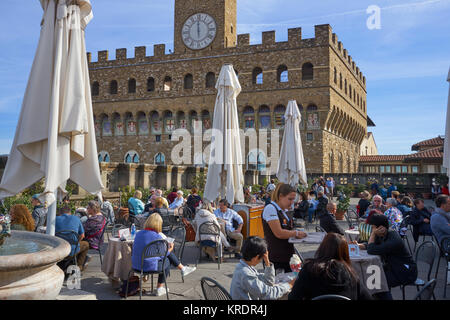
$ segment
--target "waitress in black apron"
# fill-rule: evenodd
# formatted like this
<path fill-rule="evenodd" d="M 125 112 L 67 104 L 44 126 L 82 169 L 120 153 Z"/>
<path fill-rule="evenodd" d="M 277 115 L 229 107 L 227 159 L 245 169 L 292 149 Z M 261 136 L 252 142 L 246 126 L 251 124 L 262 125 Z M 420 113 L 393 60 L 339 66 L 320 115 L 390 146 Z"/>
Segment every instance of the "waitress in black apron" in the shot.
<path fill-rule="evenodd" d="M 291 209 L 296 197 L 296 190 L 288 184 L 279 183 L 276 188 L 272 193 L 271 198 L 272 199 L 271 203 L 265 206 L 262 216 L 262 220 L 265 237 L 268 244 L 269 259 L 274 265 L 275 270 L 282 269 L 286 272 L 291 272 L 289 261 L 291 257 L 295 252 L 293 244 L 288 242 L 289 238 L 294 237 L 300 239 L 306 237 L 306 233 L 294 230 L 293 225 L 293 217 L 288 211 Z"/>

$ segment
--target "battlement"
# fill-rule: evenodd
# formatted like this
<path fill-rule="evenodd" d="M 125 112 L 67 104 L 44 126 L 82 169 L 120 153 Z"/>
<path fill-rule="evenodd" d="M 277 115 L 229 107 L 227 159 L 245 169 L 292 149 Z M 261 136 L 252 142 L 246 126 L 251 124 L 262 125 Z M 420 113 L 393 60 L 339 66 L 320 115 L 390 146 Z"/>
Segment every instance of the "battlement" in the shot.
<path fill-rule="evenodd" d="M 331 26 L 327 24 L 314 26 L 315 35 L 314 38 L 302 39 L 302 27 L 288 29 L 288 41 L 276 42 L 276 31 L 268 31 L 262 32 L 262 42 L 258 44 L 251 44 L 250 34 L 237 34 L 237 46 L 216 50 L 223 54 L 246 52 L 249 50 L 272 49 L 310 48 L 329 45 L 335 49 L 339 54 L 358 79 L 365 84 L 365 78 L 357 67 L 346 49 L 344 49 L 341 41 L 339 41 L 337 35 L 332 32 Z M 169 60 L 175 56 L 171 53 L 166 53 L 166 48 L 165 44 L 154 44 L 153 56 L 146 56 L 146 46 L 135 47 L 134 57 L 127 58 L 127 48 L 116 49 L 116 58 L 113 60 L 108 60 L 108 50 L 98 51 L 98 57 L 97 61 L 92 61 L 92 55 L 89 51 L 87 54 L 88 63 L 97 63 L 101 64 L 106 63 L 110 66 L 117 62 L 122 64 L 126 61 L 130 63 L 149 61 L 160 61 Z M 187 59 L 191 55 L 198 57 L 198 53 L 185 53 L 181 54 L 176 54 L 177 58 L 185 55 Z"/>

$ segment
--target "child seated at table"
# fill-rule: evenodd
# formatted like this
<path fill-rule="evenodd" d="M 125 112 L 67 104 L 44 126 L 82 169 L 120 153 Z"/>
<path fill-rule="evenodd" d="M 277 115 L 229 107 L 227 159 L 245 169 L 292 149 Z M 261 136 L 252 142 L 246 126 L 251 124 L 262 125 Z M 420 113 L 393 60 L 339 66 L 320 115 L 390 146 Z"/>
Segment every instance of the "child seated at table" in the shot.
<path fill-rule="evenodd" d="M 275 270 L 273 264 L 270 264 L 266 241 L 258 236 L 250 236 L 244 242 L 241 251 L 243 257 L 236 266 L 232 280 L 230 292 L 233 300 L 275 300 L 280 298 L 290 291 L 295 281 L 295 279 L 287 283 L 282 283 L 274 285 L 275 279 Z M 264 273 L 258 272 L 255 268 L 263 260 L 265 264 Z"/>

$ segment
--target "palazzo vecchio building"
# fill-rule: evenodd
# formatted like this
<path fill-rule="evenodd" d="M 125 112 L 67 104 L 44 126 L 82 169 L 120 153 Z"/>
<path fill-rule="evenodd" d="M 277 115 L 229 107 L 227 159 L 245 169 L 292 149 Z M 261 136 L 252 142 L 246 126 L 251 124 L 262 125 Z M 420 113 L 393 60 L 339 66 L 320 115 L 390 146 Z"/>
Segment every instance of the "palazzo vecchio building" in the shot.
<path fill-rule="evenodd" d="M 241 128 L 247 133 L 254 129 L 259 140 L 263 136 L 259 133 L 267 130 L 268 143 L 251 149 L 247 140 L 244 153 L 246 161 L 245 170 L 261 171 L 271 159 L 271 146 L 276 136 L 270 134 L 272 129 L 279 129 L 279 143 L 281 149 L 284 121 L 283 116 L 289 100 L 296 100 L 302 116 L 301 135 L 307 173 L 358 173 L 360 146 L 367 132 L 366 79 L 329 25 L 316 25 L 314 38 L 302 39 L 302 28 L 288 29 L 288 41 L 278 42 L 274 31 L 262 32 L 262 44 L 250 44 L 250 34 L 237 34 L 237 0 L 175 0 L 174 51 L 167 53 L 164 44 L 154 45 L 154 55 L 148 57 L 145 47 L 135 47 L 134 57 L 127 58 L 126 49 L 116 49 L 116 60 L 109 60 L 107 51 L 98 51 L 98 61 L 93 61 L 89 52 L 88 57 L 99 157 L 100 162 L 147 164 L 160 167 L 170 167 L 173 163 L 171 156 L 172 148 L 180 142 L 171 140 L 174 129 L 183 128 L 193 133 L 194 125 L 200 125 L 205 130 L 211 127 L 216 96 L 215 86 L 222 64 L 232 64 L 238 76 L 242 89 L 237 101 Z M 193 146 L 190 160 L 201 165 L 203 159 L 200 152 L 195 153 Z M 203 147 L 210 143 L 205 141 Z"/>

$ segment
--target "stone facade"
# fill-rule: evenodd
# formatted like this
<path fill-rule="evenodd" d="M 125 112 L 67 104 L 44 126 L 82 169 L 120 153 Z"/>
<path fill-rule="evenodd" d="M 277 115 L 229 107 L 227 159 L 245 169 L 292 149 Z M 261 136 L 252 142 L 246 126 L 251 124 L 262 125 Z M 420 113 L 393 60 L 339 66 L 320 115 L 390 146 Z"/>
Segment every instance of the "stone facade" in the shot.
<path fill-rule="evenodd" d="M 340 173 L 357 172 L 361 144 L 367 132 L 366 80 L 329 25 L 316 25 L 314 38 L 302 39 L 301 28 L 288 29 L 288 41 L 278 42 L 274 31 L 263 32 L 261 44 L 251 45 L 249 34 L 236 35 L 236 0 L 215 1 L 187 0 L 175 0 L 175 24 L 174 53 L 166 54 L 165 44 L 154 45 L 154 56 L 146 56 L 146 47 L 136 47 L 134 57 L 127 57 L 126 49 L 116 49 L 116 60 L 108 60 L 108 51 L 99 51 L 97 61 L 92 61 L 90 52 L 88 57 L 100 162 L 129 162 L 165 165 L 179 164 L 171 156 L 172 148 L 180 142 L 171 140 L 174 128 L 184 128 L 193 133 L 193 120 L 200 120 L 205 130 L 211 126 L 216 96 L 215 82 L 223 64 L 231 62 L 238 75 L 242 90 L 237 100 L 241 126 L 249 134 L 248 128 L 255 128 L 259 146 L 250 146 L 247 140 L 243 153 L 248 169 L 268 167 L 271 156 L 276 156 L 271 129 L 280 129 L 278 138 L 280 147 L 283 134 L 282 116 L 289 100 L 296 100 L 302 115 L 301 134 L 307 172 Z M 180 33 L 185 19 L 195 13 L 207 13 L 216 20 L 217 34 L 212 44 L 201 50 L 191 50 L 184 46 Z M 210 142 L 204 141 L 201 146 L 193 147 L 186 166 L 201 162 L 201 152 Z M 262 143 L 265 129 L 269 130 L 267 143 Z M 208 148 L 204 154 L 208 158 Z"/>

